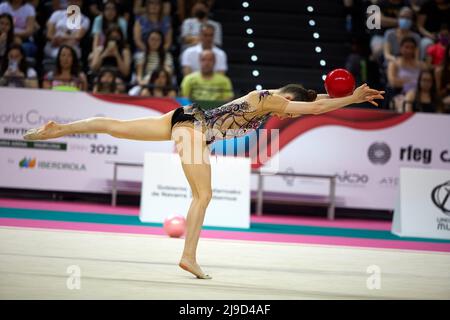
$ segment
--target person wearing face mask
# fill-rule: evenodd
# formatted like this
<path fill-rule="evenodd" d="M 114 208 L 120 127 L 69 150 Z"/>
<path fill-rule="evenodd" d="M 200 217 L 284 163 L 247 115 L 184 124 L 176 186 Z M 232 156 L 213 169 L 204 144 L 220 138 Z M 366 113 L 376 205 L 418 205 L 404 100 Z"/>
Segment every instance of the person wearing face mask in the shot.
<path fill-rule="evenodd" d="M 427 54 L 426 59 L 427 63 L 433 66 L 437 66 L 441 64 L 445 57 L 445 50 L 449 43 L 449 31 L 447 25 L 443 25 L 439 33 L 437 42 L 427 48 Z"/>
<path fill-rule="evenodd" d="M 198 44 L 200 41 L 200 33 L 202 24 L 208 23 L 214 27 L 214 44 L 217 46 L 222 46 L 222 28 L 221 24 L 208 18 L 209 14 L 209 7 L 206 1 L 202 0 L 197 0 L 194 4 L 191 11 L 192 17 L 184 20 L 181 26 L 181 33 L 182 51 L 191 46 Z"/>
<path fill-rule="evenodd" d="M 408 37 L 413 37 L 416 43 L 420 43 L 420 35 L 415 32 L 411 31 L 413 24 L 413 18 L 414 14 L 411 8 L 407 7 L 403 7 L 399 12 L 398 23 L 398 27 L 389 29 L 384 34 L 385 39 L 384 44 L 384 56 L 386 65 L 390 62 L 395 60 L 400 54 L 400 43 L 403 38 Z M 417 58 L 418 56 L 418 47 L 417 49 Z"/>

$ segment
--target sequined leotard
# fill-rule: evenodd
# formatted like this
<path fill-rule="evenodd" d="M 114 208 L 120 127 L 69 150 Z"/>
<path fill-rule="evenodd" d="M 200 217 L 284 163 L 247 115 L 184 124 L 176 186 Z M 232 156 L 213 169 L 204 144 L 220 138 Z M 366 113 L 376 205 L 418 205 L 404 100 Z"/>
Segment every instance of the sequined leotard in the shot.
<path fill-rule="evenodd" d="M 206 142 L 208 145 L 217 140 L 219 140 L 242 136 L 248 133 L 248 131 L 256 129 L 272 115 L 269 113 L 262 114 L 255 107 L 250 105 L 247 101 L 243 100 L 238 102 L 234 101 L 213 109 L 205 110 L 195 104 L 184 106 L 177 109 L 173 115 L 172 120 L 172 127 L 176 122 L 189 121 L 198 125 L 202 125 L 206 126 Z M 260 100 L 271 94 L 268 90 L 258 92 Z"/>

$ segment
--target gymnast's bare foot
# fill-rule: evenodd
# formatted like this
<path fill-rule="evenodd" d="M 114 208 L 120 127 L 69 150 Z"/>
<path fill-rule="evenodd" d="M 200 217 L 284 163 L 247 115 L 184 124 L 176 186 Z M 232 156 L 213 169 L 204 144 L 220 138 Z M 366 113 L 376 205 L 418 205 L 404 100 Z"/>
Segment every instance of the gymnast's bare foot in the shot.
<path fill-rule="evenodd" d="M 50 121 L 46 124 L 38 128 L 34 128 L 27 131 L 22 137 L 26 140 L 44 140 L 54 138 L 56 138 L 62 135 L 62 131 L 60 125 L 53 121 Z"/>
<path fill-rule="evenodd" d="M 186 258 L 182 258 L 179 264 L 180 267 L 185 270 L 195 275 L 197 278 L 202 279 L 212 279 L 212 277 L 204 273 L 199 265 L 194 261 Z"/>

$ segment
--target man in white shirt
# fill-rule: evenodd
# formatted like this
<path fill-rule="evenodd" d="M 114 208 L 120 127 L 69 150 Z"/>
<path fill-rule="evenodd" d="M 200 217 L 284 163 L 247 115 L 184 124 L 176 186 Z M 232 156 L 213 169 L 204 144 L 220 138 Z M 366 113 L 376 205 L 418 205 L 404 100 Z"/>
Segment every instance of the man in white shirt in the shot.
<path fill-rule="evenodd" d="M 200 43 L 192 47 L 187 48 L 181 55 L 181 63 L 183 71 L 183 75 L 186 76 L 186 75 L 200 70 L 200 55 L 202 51 L 207 50 L 212 50 L 215 56 L 216 60 L 214 71 L 224 73 L 228 70 L 227 61 L 227 56 L 225 52 L 219 48 L 214 45 L 214 36 L 215 28 L 211 24 L 207 23 L 202 25 L 200 33 Z"/>

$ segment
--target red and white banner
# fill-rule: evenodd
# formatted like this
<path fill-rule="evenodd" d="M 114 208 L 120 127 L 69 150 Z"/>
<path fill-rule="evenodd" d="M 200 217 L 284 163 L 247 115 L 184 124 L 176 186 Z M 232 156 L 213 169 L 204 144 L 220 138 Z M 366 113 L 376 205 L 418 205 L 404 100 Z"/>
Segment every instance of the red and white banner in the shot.
<path fill-rule="evenodd" d="M 381 209 L 394 209 L 401 167 L 412 167 L 442 169 L 450 169 L 450 116 L 439 114 L 410 113 L 400 114 L 376 110 L 354 109 L 343 109 L 321 115 L 307 116 L 285 120 L 271 118 L 266 125 L 267 129 L 279 129 L 279 151 L 272 155 L 271 159 L 260 167 L 274 167 L 270 162 L 276 162 L 280 172 L 323 174 L 337 174 L 337 187 L 336 191 L 338 207 Z M 328 185 L 322 180 L 279 177 L 266 177 L 265 190 L 278 193 L 328 194 Z M 252 180 L 252 187 L 256 190 L 256 179 Z"/>
<path fill-rule="evenodd" d="M 450 116 L 434 114 L 398 114 L 376 110 L 344 109 L 325 114 L 281 120 L 273 116 L 266 124 L 265 128 L 279 130 L 279 149 L 262 167 L 275 167 L 282 172 L 337 174 L 337 207 L 383 209 L 394 209 L 398 189 L 398 181 L 401 166 L 450 170 Z M 22 135 L 26 130 L 40 125 L 51 119 L 62 123 L 94 116 L 106 116 L 121 119 L 129 119 L 162 114 L 179 106 L 177 100 L 118 96 L 95 96 L 85 93 L 77 93 L 1 88 L 0 93 L 0 187 L 85 192 L 107 193 L 111 191 L 112 165 L 106 161 L 118 161 L 143 163 L 145 151 L 174 153 L 173 142 L 148 142 L 117 139 L 104 134 L 71 136 L 53 140 L 38 142 L 22 141 Z M 327 195 L 327 184 L 321 180 L 280 177 L 266 177 L 264 187 L 267 192 Z M 142 169 L 132 168 L 119 170 L 119 181 L 134 183 L 142 181 Z M 246 137 L 213 144 L 214 150 L 226 150 L 232 142 L 238 144 L 229 154 L 241 154 Z M 256 177 L 252 177 L 251 188 L 256 191 Z"/>
<path fill-rule="evenodd" d="M 50 120 L 65 123 L 90 117 L 103 116 L 121 119 L 129 119 L 160 115 L 179 106 L 175 99 L 148 99 L 119 96 L 92 95 L 85 93 L 62 92 L 43 90 L 1 88 L 0 93 L 0 187 L 81 192 L 110 193 L 114 167 L 108 161 L 143 163 L 145 151 L 164 152 L 174 152 L 174 145 L 171 141 L 159 142 L 133 141 L 115 138 L 105 134 L 87 134 L 67 136 L 45 141 L 24 141 L 22 136 L 28 129 L 40 126 Z M 134 185 L 133 181 L 142 181 L 142 168 L 120 168 L 118 177 L 122 182 Z"/>

